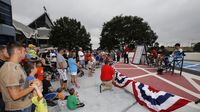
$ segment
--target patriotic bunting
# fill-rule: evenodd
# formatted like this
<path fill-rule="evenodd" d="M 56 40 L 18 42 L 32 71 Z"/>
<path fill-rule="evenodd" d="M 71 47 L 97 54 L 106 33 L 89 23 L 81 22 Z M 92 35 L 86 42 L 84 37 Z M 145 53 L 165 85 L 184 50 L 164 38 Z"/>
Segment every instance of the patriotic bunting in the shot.
<path fill-rule="evenodd" d="M 156 90 L 156 89 L 152 87 L 139 82 L 137 82 L 118 72 L 116 72 L 116 74 L 115 79 L 113 83 L 116 87 L 123 88 L 130 88 L 130 85 L 132 90 L 130 90 L 134 95 L 138 103 L 144 106 L 150 110 L 150 111 L 155 112 L 168 112 L 173 111 L 177 109 L 182 107 L 191 102 L 191 101 L 188 100 L 179 96 L 169 93 L 162 91 Z"/>

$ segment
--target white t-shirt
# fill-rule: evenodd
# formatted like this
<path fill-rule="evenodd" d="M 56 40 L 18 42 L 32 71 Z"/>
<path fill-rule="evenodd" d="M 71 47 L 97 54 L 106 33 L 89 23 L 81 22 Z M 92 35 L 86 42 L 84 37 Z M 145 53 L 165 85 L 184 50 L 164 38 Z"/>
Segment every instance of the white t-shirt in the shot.
<path fill-rule="evenodd" d="M 84 60 L 84 53 L 82 51 L 78 51 L 79 60 Z"/>

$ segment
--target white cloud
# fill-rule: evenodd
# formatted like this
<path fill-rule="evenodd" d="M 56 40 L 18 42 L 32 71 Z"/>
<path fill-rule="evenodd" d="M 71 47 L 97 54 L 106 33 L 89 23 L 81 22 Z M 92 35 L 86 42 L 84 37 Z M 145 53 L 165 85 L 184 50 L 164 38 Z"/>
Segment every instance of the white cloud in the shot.
<path fill-rule="evenodd" d="M 71 18 L 75 18 L 82 23 L 86 27 L 87 31 L 91 33 L 93 48 L 98 47 L 99 39 L 103 23 L 108 21 L 115 16 L 120 14 L 127 15 L 138 16 L 144 18 L 144 20 L 148 22 L 154 31 L 158 34 L 159 38 L 158 41 L 164 43 L 174 43 L 178 41 L 182 43 L 187 43 L 195 41 L 200 41 L 200 15 L 198 14 L 200 10 L 200 1 L 198 0 L 138 0 L 12 0 L 13 14 L 13 18 L 23 23 L 27 24 L 39 16 L 43 13 L 43 6 L 45 5 L 52 20 L 57 19 L 62 16 L 67 16 Z"/>

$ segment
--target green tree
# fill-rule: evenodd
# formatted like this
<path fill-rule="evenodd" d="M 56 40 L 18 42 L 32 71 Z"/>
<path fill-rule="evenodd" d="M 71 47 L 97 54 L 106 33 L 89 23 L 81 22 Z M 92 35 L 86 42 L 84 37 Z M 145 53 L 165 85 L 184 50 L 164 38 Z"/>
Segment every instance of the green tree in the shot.
<path fill-rule="evenodd" d="M 193 50 L 196 52 L 200 52 L 200 43 L 199 41 L 196 45 L 195 43 Z"/>
<path fill-rule="evenodd" d="M 158 37 L 148 24 L 147 22 L 144 22 L 143 18 L 142 18 L 135 16 L 124 16 L 120 15 L 113 18 L 109 21 L 103 24 L 103 28 L 101 33 L 100 42 L 100 48 L 103 49 L 107 49 L 109 50 L 115 48 L 120 48 L 124 43 L 128 43 L 130 47 L 134 47 L 135 44 L 139 45 L 143 44 L 150 45 L 152 46 L 155 41 L 156 41 Z"/>
<path fill-rule="evenodd" d="M 81 25 L 81 23 L 75 19 L 73 19 L 66 17 L 61 17 L 61 18 L 55 21 L 51 31 L 50 32 L 50 38 L 49 40 L 51 44 L 55 47 L 64 47 L 70 49 L 72 49 L 76 47 L 82 47 L 84 49 L 90 49 L 91 45 L 90 40 L 91 42 L 90 35 L 89 33 L 88 33 L 83 25 Z"/>

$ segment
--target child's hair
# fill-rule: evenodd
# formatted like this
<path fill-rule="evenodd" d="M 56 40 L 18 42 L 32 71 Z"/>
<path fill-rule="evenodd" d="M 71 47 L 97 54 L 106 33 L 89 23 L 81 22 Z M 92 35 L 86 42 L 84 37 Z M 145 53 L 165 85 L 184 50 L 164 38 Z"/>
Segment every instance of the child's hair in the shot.
<path fill-rule="evenodd" d="M 31 64 L 26 64 L 24 67 L 27 74 L 28 76 L 31 72 L 31 70 L 35 68 L 35 63 L 29 63 Z"/>
<path fill-rule="evenodd" d="M 38 64 L 42 64 L 41 60 L 40 62 L 39 60 L 37 63 L 38 66 Z"/>
<path fill-rule="evenodd" d="M 107 58 L 104 62 L 105 64 L 109 64 L 109 60 Z"/>
<path fill-rule="evenodd" d="M 58 92 L 62 92 L 62 88 L 58 88 L 57 91 Z"/>
<path fill-rule="evenodd" d="M 72 88 L 69 90 L 69 94 L 72 95 L 73 95 L 75 91 L 74 88 Z"/>
<path fill-rule="evenodd" d="M 180 48 L 180 43 L 176 43 L 175 46 L 179 46 Z"/>

